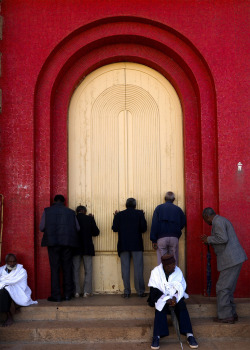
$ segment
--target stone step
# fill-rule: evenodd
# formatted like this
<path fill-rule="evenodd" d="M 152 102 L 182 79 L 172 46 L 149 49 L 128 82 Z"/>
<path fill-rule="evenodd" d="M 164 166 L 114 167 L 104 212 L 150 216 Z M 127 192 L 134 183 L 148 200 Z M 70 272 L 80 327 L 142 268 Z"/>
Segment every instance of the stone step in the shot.
<path fill-rule="evenodd" d="M 75 299 L 58 303 L 49 302 L 46 300 L 37 300 L 39 304 L 21 308 L 20 313 L 14 316 L 16 321 L 63 320 L 68 320 L 75 321 L 96 319 L 103 320 L 115 319 L 119 320 L 140 319 L 148 319 L 153 320 L 154 316 L 154 308 L 151 308 L 147 305 L 146 298 L 139 298 L 134 295 L 130 298 L 125 300 L 119 295 L 97 295 L 86 299 L 83 298 Z M 186 300 L 191 319 L 197 318 L 212 317 L 216 316 L 216 298 L 208 298 L 200 296 L 190 296 L 190 298 Z M 236 299 L 237 311 L 240 317 L 246 317 L 250 315 L 250 303 L 249 299 Z"/>
<path fill-rule="evenodd" d="M 47 344 L 24 344 L 20 343 L 16 344 L 1 345 L 1 350 L 150 350 L 151 343 L 149 342 L 142 343 L 138 342 L 134 342 L 126 343 L 114 342 L 116 343 L 97 343 L 67 344 Z M 226 339 L 215 339 L 217 340 L 209 339 L 199 339 L 199 349 L 206 350 L 249 350 L 249 340 L 235 339 L 228 338 Z M 177 340 L 172 340 L 166 341 L 161 340 L 160 345 L 160 350 L 179 350 L 181 349 L 180 345 Z M 183 341 L 183 350 L 190 350 L 189 346 Z"/>
<path fill-rule="evenodd" d="M 73 343 L 78 344 L 86 343 L 127 342 L 150 343 L 152 335 L 152 331 L 153 323 L 151 319 L 139 320 L 129 320 L 106 320 L 72 321 L 28 321 L 16 322 L 10 327 L 0 327 L 0 343 L 44 343 L 51 344 L 56 343 L 69 344 Z M 250 340 L 250 318 L 241 318 L 236 324 L 217 324 L 213 322 L 211 318 L 193 319 L 192 322 L 194 334 L 198 341 L 205 338 L 211 340 L 230 337 L 232 339 Z M 163 342 L 178 340 L 173 326 L 169 327 L 170 333 L 169 337 L 163 339 Z M 182 337 L 184 343 L 186 337 Z"/>

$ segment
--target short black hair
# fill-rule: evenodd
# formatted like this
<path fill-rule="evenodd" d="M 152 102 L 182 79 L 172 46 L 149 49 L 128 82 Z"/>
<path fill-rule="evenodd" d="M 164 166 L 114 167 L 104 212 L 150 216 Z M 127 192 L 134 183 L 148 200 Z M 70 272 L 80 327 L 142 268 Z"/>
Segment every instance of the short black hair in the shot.
<path fill-rule="evenodd" d="M 217 214 L 215 212 L 211 207 L 208 207 L 204 209 L 202 215 L 204 216 L 208 216 L 209 217 Z"/>
<path fill-rule="evenodd" d="M 65 199 L 63 195 L 58 194 L 58 196 L 57 194 L 54 198 L 54 202 L 59 202 L 64 203 L 65 201 Z"/>
<path fill-rule="evenodd" d="M 7 262 L 10 257 L 14 257 L 15 261 L 17 261 L 17 258 L 15 254 L 11 253 L 10 253 L 6 255 L 5 259 L 5 263 L 7 263 Z"/>
<path fill-rule="evenodd" d="M 81 212 L 82 211 L 87 212 L 87 208 L 85 206 L 79 205 L 81 206 L 77 206 L 76 211 L 77 214 Z"/>
<path fill-rule="evenodd" d="M 126 202 L 126 208 L 136 208 L 136 199 L 132 198 L 128 198 Z"/>

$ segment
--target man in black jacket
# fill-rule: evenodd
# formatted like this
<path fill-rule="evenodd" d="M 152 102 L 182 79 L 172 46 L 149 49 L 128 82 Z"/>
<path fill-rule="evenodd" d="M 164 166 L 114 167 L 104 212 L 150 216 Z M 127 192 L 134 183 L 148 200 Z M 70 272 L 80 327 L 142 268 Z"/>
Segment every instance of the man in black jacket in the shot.
<path fill-rule="evenodd" d="M 147 223 L 144 214 L 142 210 L 136 210 L 136 200 L 133 198 L 128 198 L 126 202 L 126 210 L 119 212 L 115 211 L 112 229 L 114 232 L 118 232 L 118 242 L 117 246 L 118 254 L 121 259 L 121 265 L 122 277 L 124 285 L 124 293 L 122 296 L 128 299 L 131 293 L 130 282 L 130 260 L 132 254 L 134 266 L 134 280 L 135 288 L 139 296 L 142 297 L 146 296 L 145 291 L 145 287 L 143 275 L 143 246 L 142 233 L 146 232 L 147 228 Z"/>
<path fill-rule="evenodd" d="M 92 214 L 86 215 L 87 211 L 86 206 L 78 206 L 76 210 L 77 215 L 77 219 L 79 223 L 80 227 L 80 240 L 79 247 L 74 250 L 73 265 L 74 273 L 75 293 L 75 297 L 79 298 L 80 294 L 80 283 L 79 283 L 81 259 L 83 256 L 84 271 L 85 273 L 83 289 L 83 297 L 87 297 L 92 296 L 92 258 L 95 254 L 94 246 L 92 238 L 94 236 L 98 236 L 100 231 L 96 224 L 96 223 Z"/>
<path fill-rule="evenodd" d="M 73 294 L 72 262 L 72 248 L 77 247 L 79 243 L 78 232 L 80 228 L 74 211 L 64 206 L 65 198 L 61 195 L 56 195 L 52 206 L 44 209 L 40 224 L 40 231 L 44 232 L 41 244 L 43 246 L 47 246 L 51 271 L 51 295 L 48 299 L 48 301 L 53 301 L 57 302 L 61 301 L 60 276 L 60 268 L 62 268 L 63 276 L 63 288 L 65 300 L 70 300 Z"/>

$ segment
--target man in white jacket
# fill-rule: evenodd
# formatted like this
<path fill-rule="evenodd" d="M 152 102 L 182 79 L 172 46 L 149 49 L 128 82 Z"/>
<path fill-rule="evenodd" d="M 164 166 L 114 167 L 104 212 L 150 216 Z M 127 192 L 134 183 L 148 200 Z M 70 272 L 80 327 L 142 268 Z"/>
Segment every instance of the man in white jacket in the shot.
<path fill-rule="evenodd" d="M 170 313 L 170 307 L 173 307 L 179 324 L 180 333 L 187 336 L 187 342 L 191 349 L 198 348 L 198 345 L 193 335 L 192 327 L 188 311 L 184 299 L 189 297 L 185 292 L 186 286 L 186 282 L 179 267 L 176 266 L 175 256 L 166 254 L 161 257 L 162 263 L 152 270 L 148 285 L 150 288 L 150 295 L 148 299 L 149 306 L 155 306 L 155 315 L 153 337 L 151 348 L 152 349 L 156 350 L 160 348 L 159 343 L 159 338 L 170 335 L 169 334 L 167 318 L 167 313 Z"/>
<path fill-rule="evenodd" d="M 0 312 L 7 313 L 7 318 L 3 325 L 4 327 L 11 326 L 13 322 L 12 314 L 10 310 L 12 301 L 16 304 L 16 309 L 20 306 L 28 306 L 32 304 L 36 304 L 38 302 L 31 299 L 31 291 L 27 284 L 27 273 L 23 266 L 23 265 L 17 263 L 17 257 L 13 254 L 8 254 L 5 259 L 6 265 L 0 267 Z"/>

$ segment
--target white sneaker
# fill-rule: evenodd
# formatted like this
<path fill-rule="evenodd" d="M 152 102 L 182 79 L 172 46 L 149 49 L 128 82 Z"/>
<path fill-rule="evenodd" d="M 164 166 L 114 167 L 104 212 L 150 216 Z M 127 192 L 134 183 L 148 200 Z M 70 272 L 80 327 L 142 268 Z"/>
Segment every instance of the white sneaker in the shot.
<path fill-rule="evenodd" d="M 94 295 L 91 293 L 86 293 L 86 291 L 83 295 L 84 298 L 92 297 Z"/>
<path fill-rule="evenodd" d="M 79 293 L 75 293 L 75 298 L 79 298 L 80 297 Z"/>

